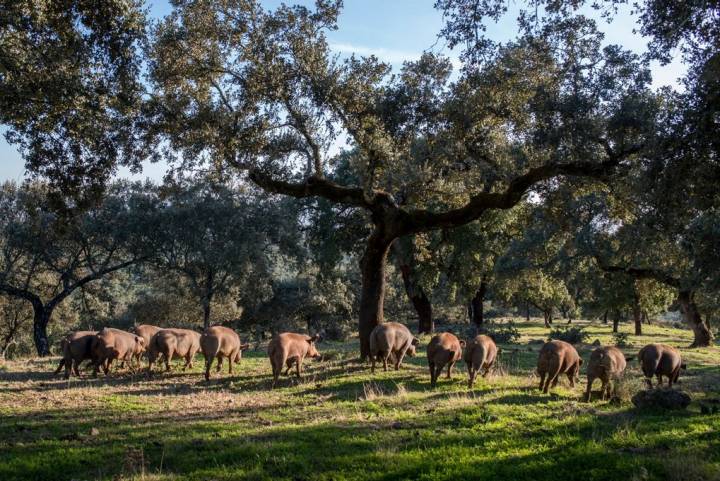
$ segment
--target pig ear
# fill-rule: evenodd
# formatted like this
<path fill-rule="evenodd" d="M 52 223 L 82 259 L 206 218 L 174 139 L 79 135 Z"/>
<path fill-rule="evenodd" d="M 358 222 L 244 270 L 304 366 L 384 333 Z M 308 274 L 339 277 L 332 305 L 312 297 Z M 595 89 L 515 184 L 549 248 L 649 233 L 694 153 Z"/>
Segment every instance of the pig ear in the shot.
<path fill-rule="evenodd" d="M 583 358 L 579 359 L 579 365 L 583 365 L 583 359 L 581 359 Z"/>
<path fill-rule="evenodd" d="M 466 347 L 466 341 L 464 340 L 460 340 L 459 342 L 461 347 L 464 348 Z"/>
<path fill-rule="evenodd" d="M 250 346 L 250 344 L 248 343 L 244 344 L 241 344 L 240 346 L 240 350 L 245 350 L 249 348 Z"/>
<path fill-rule="evenodd" d="M 308 339 L 308 342 L 313 343 L 311 342 L 316 342 L 320 339 L 320 335 L 318 334 L 316 334 L 312 336 Z"/>
<path fill-rule="evenodd" d="M 411 343 L 411 344 L 415 346 L 419 345 L 420 341 L 418 338 L 414 337 L 413 338 L 413 339 Z"/>

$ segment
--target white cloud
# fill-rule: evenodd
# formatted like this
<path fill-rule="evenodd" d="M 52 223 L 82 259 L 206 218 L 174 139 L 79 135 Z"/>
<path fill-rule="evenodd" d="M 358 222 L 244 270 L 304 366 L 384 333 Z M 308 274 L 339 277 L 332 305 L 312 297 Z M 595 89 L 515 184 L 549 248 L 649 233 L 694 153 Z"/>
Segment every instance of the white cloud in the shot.
<path fill-rule="evenodd" d="M 406 51 L 391 49 L 370 47 L 359 45 L 355 45 L 347 43 L 331 43 L 330 48 L 336 52 L 345 55 L 349 55 L 354 54 L 367 57 L 372 55 L 384 62 L 399 66 L 406 61 L 417 61 L 421 56 L 423 52 L 411 51 Z M 458 70 L 461 66 L 459 59 L 455 57 L 450 57 L 454 69 Z"/>

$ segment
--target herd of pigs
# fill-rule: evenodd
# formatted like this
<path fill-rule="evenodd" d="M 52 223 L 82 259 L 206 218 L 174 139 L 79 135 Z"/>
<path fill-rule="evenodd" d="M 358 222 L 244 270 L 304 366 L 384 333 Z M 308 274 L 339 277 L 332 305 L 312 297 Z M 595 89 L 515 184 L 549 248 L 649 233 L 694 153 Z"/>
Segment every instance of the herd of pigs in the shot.
<path fill-rule="evenodd" d="M 69 378 L 72 372 L 79 376 L 79 365 L 86 360 L 91 360 L 96 377 L 101 367 L 107 376 L 113 362 L 128 363 L 130 367 L 139 366 L 141 355 L 147 354 L 149 373 L 155 361 L 162 359 L 168 372 L 172 358 L 184 358 L 186 368 L 190 367 L 197 352 L 201 350 L 205 359 L 205 378 L 209 380 L 212 363 L 217 359 L 217 372 L 221 370 L 223 360 L 227 359 L 229 374 L 233 373 L 233 364 L 240 362 L 242 351 L 248 348 L 250 344 L 243 344 L 235 330 L 220 326 L 211 326 L 201 334 L 189 329 L 162 328 L 150 325 L 139 325 L 131 332 L 106 327 L 99 331 L 77 331 L 66 336 L 61 342 L 63 356 L 55 374 L 65 368 L 65 378 Z M 479 335 L 467 342 L 448 332 L 434 335 L 426 349 L 432 387 L 447 366 L 447 378 L 451 378 L 454 364 L 462 358 L 466 362 L 469 378 L 468 387 L 472 387 L 478 373 L 485 377 L 493 370 L 497 358 L 498 348 L 490 336 Z M 373 373 L 377 362 L 382 362 L 386 371 L 390 361 L 398 371 L 405 356 L 415 357 L 419 341 L 403 324 L 388 322 L 377 326 L 370 335 L 370 355 Z M 315 344 L 320 337 L 294 333 L 281 333 L 270 340 L 267 351 L 272 368 L 273 387 L 278 380 L 285 365 L 285 376 L 295 366 L 297 377 L 301 377 L 304 358 L 321 358 Z M 567 375 L 572 388 L 579 379 L 580 366 L 584 363 L 577 351 L 571 344 L 556 339 L 544 344 L 538 355 L 537 371 L 540 377 L 540 389 L 546 394 L 550 387 L 555 387 L 561 374 Z M 613 383 L 622 377 L 629 359 L 616 347 L 597 347 L 591 354 L 587 370 L 588 381 L 585 399 L 589 402 L 594 379 L 601 379 L 601 394 L 603 399 L 610 396 Z M 681 369 L 686 368 L 677 349 L 663 344 L 649 344 L 639 351 L 639 361 L 648 386 L 652 387 L 652 377 L 656 376 L 660 387 L 663 376 L 667 377 L 669 386 L 676 382 Z"/>

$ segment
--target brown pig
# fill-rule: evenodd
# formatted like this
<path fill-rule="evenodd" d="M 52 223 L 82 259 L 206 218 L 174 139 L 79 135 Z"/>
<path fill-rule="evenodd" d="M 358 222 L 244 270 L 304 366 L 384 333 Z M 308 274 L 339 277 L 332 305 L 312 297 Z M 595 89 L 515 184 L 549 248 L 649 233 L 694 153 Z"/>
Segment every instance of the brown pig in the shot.
<path fill-rule="evenodd" d="M 592 385 L 595 379 L 600 379 L 602 383 L 601 390 L 601 395 L 603 400 L 610 397 L 611 393 L 611 381 L 616 382 L 620 380 L 626 367 L 626 361 L 632 359 L 625 357 L 621 350 L 616 347 L 610 346 L 596 348 L 591 354 L 587 369 L 588 382 L 584 401 L 589 402 L 591 398 L 591 391 Z"/>
<path fill-rule="evenodd" d="M 95 365 L 94 370 L 94 375 L 96 375 L 101 365 L 105 374 L 108 373 L 112 363 L 115 359 L 125 362 L 129 362 L 138 350 L 144 349 L 144 339 L 137 335 L 128 332 L 113 328 L 105 328 L 99 331 L 93 339 L 91 349 Z"/>
<path fill-rule="evenodd" d="M 677 382 L 681 369 L 685 368 L 681 358 L 680 352 L 674 347 L 662 344 L 648 344 L 639 351 L 639 360 L 649 388 L 652 388 L 652 376 L 655 375 L 658 381 L 658 387 L 662 386 L 662 376 L 668 377 L 668 386 L 672 387 L 673 383 Z"/>
<path fill-rule="evenodd" d="M 268 345 L 268 355 L 271 363 L 273 374 L 273 388 L 281 373 L 284 364 L 287 368 L 285 375 L 287 375 L 292 366 L 296 366 L 297 377 L 300 378 L 302 371 L 302 363 L 305 357 L 316 358 L 321 357 L 314 344 L 319 340 L 319 335 L 309 336 L 303 334 L 291 333 L 281 333 L 273 338 Z"/>
<path fill-rule="evenodd" d="M 419 342 L 405 325 L 394 322 L 385 322 L 375 327 L 370 335 L 370 354 L 372 366 L 371 369 L 374 374 L 376 361 L 382 360 L 384 369 L 386 372 L 388 367 L 388 361 L 391 355 L 394 357 L 396 371 L 400 368 L 403 359 L 406 354 L 412 357 L 416 356 L 416 347 Z"/>
<path fill-rule="evenodd" d="M 185 363 L 182 369 L 192 368 L 192 362 L 196 354 L 200 348 L 200 340 L 201 336 L 198 332 L 188 329 L 180 329 L 173 328 L 169 329 L 162 329 L 152 336 L 148 350 L 148 371 L 151 371 L 153 363 L 158 359 L 159 355 L 163 354 L 167 372 L 171 370 L 170 362 L 174 357 L 185 358 Z"/>
<path fill-rule="evenodd" d="M 145 342 L 145 347 L 149 346 L 152 336 L 163 328 L 157 326 L 145 324 L 142 324 L 135 327 L 132 331 L 137 335 L 143 338 Z M 138 353 L 134 360 L 139 363 L 142 353 Z"/>
<path fill-rule="evenodd" d="M 229 373 L 232 374 L 233 363 L 239 363 L 241 358 L 242 350 L 247 349 L 250 344 L 242 344 L 239 336 L 234 330 L 221 326 L 212 326 L 205 330 L 200 339 L 200 345 L 204 356 L 206 360 L 205 371 L 205 377 L 208 381 L 210 377 L 210 370 L 213 360 L 217 357 L 217 371 L 220 372 L 223 358 L 228 358 Z"/>
<path fill-rule="evenodd" d="M 56 376 L 64 366 L 65 370 L 65 379 L 69 379 L 72 370 L 76 376 L 80 377 L 79 366 L 84 360 L 92 359 L 92 342 L 97 333 L 96 331 L 77 331 L 69 334 L 61 340 L 62 358 L 58 367 L 55 372 Z"/>
<path fill-rule="evenodd" d="M 493 367 L 496 359 L 498 350 L 496 345 L 492 338 L 486 335 L 478 335 L 467 344 L 465 352 L 464 359 L 467 365 L 469 378 L 468 387 L 472 388 L 478 372 L 485 371 L 481 375 L 485 378 Z"/>
<path fill-rule="evenodd" d="M 441 333 L 433 337 L 427 347 L 427 355 L 431 378 L 431 386 L 435 387 L 438 378 L 445 365 L 447 365 L 447 378 L 450 379 L 452 374 L 452 369 L 456 362 L 462 358 L 462 350 L 465 345 L 465 341 L 460 341 L 453 333 Z"/>
<path fill-rule="evenodd" d="M 576 350 L 572 345 L 566 342 L 558 340 L 553 340 L 544 344 L 539 353 L 537 369 L 540 379 L 540 384 L 539 388 L 546 394 L 552 381 L 552 387 L 556 387 L 560 373 L 565 373 L 569 379 L 571 387 L 574 387 L 581 366 L 583 362 Z M 545 380 L 547 374 L 547 382 Z"/>

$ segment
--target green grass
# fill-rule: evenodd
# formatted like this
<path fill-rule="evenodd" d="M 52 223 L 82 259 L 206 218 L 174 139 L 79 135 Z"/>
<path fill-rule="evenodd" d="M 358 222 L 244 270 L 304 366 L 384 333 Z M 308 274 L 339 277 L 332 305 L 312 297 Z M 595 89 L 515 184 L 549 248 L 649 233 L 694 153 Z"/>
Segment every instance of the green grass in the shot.
<path fill-rule="evenodd" d="M 177 363 L 172 374 L 115 373 L 108 378 L 64 380 L 51 376 L 55 361 L 35 360 L 8 362 L 0 373 L 0 480 L 180 479 L 213 480 L 256 479 L 520 479 L 695 480 L 720 479 L 720 414 L 700 414 L 699 402 L 720 397 L 720 348 L 682 351 L 690 369 L 682 374 L 680 388 L 691 394 L 694 403 L 685 412 L 640 412 L 626 399 L 643 385 L 636 362 L 631 362 L 623 388 L 627 395 L 622 403 L 580 402 L 585 380 L 572 390 L 564 381 L 547 396 L 538 391 L 534 371 L 539 344 L 529 342 L 547 337 L 541 323 L 518 321 L 523 336 L 520 344 L 502 346 L 502 375 L 478 382 L 473 390 L 467 390 L 465 366 L 460 364 L 452 380 L 441 379 L 437 388 L 431 390 L 423 350 L 400 371 L 369 373 L 369 368 L 355 362 L 357 343 L 323 343 L 319 346 L 329 360 L 308 363 L 303 381 L 285 378 L 271 391 L 270 366 L 263 352 L 249 352 L 231 379 L 226 371 L 205 383 L 200 356 L 192 372 L 183 373 Z M 689 331 L 651 325 L 643 337 L 630 336 L 627 352 L 635 354 L 646 342 L 659 341 L 683 347 L 691 343 Z M 611 342 L 610 327 L 599 324 L 586 325 L 590 341 Z M 586 360 L 593 346 L 583 345 L 580 352 Z"/>

